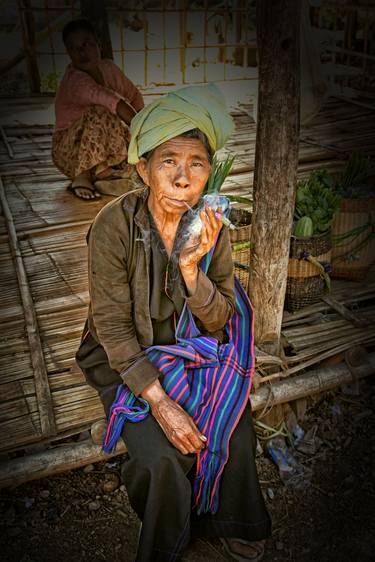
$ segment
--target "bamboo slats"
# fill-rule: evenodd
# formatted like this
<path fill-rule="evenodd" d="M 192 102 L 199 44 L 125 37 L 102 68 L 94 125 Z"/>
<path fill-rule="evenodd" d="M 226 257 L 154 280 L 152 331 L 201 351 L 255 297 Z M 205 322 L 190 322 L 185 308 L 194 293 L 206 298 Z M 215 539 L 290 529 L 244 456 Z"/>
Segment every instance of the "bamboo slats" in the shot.
<path fill-rule="evenodd" d="M 8 232 L 10 249 L 14 262 L 25 320 L 26 330 L 34 376 L 37 401 L 39 412 L 42 437 L 54 436 L 56 433 L 55 420 L 48 380 L 45 362 L 41 345 L 39 334 L 38 324 L 28 281 L 21 253 L 13 220 L 4 191 L 4 187 L 0 178 L 0 198 Z"/>
<path fill-rule="evenodd" d="M 74 361 L 87 311 L 88 299 L 86 233 L 93 219 L 102 206 L 113 198 L 106 196 L 95 202 L 80 201 L 65 190 L 68 182 L 54 167 L 50 155 L 53 126 L 3 125 L 3 134 L 0 138 L 0 174 L 3 178 L 5 193 L 17 237 L 19 253 L 24 267 L 38 326 L 41 346 L 56 427 L 56 439 L 89 428 L 93 422 L 104 417 L 103 409 L 95 392 L 89 387 Z M 24 318 L 24 312 L 15 269 L 10 250 L 5 218 L 3 211 L 0 216 L 0 452 L 20 450 L 32 444 L 46 442 L 43 438 L 36 382 Z M 301 142 L 298 173 L 301 178 L 319 166 L 335 173 L 343 167 L 343 151 L 362 148 L 371 155 L 375 150 L 370 110 L 341 101 L 330 99 L 311 124 L 303 129 L 301 136 L 307 142 Z M 351 341 L 371 342 L 371 326 L 367 330 L 368 340 L 361 329 L 350 324 L 326 303 L 322 302 L 292 315 L 285 313 L 282 331 L 289 350 L 281 376 L 297 376 L 308 366 L 316 364 L 319 353 L 321 358 L 332 355 L 337 349 L 347 349 Z M 236 131 L 219 155 L 224 156 L 230 153 L 236 155 L 234 167 L 223 188 L 224 193 L 246 197 L 251 208 L 255 147 L 256 126 L 251 117 L 251 107 L 245 106 L 234 111 Z M 335 284 L 334 298 L 350 308 L 359 307 L 364 318 L 372 317 L 375 310 L 375 303 L 371 301 L 375 291 L 375 283 L 366 287 L 355 283 L 341 281 Z M 267 360 L 261 363 L 261 373 L 267 381 Z M 35 107 L 45 102 L 33 100 Z"/>

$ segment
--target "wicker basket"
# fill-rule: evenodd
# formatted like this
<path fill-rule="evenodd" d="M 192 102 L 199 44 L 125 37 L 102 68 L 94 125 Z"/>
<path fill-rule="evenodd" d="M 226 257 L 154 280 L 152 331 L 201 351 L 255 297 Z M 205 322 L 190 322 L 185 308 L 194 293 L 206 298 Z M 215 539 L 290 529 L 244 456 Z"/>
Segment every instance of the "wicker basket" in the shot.
<path fill-rule="evenodd" d="M 236 226 L 236 230 L 230 230 L 230 239 L 231 243 L 246 241 L 250 241 L 251 227 L 251 213 L 245 209 L 231 208 L 229 217 L 232 223 Z"/>
<path fill-rule="evenodd" d="M 247 290 L 248 286 L 249 277 L 250 259 L 250 248 L 246 248 L 235 252 L 232 250 L 232 259 L 234 263 L 234 272 L 244 289 Z"/>
<path fill-rule="evenodd" d="M 244 209 L 240 209 L 232 208 L 230 212 L 230 219 L 237 229 L 229 231 L 230 239 L 231 243 L 233 244 L 250 241 L 251 227 L 251 213 Z M 243 248 L 237 251 L 232 251 L 232 259 L 234 263 L 234 272 L 244 289 L 247 290 L 249 278 L 250 256 L 250 247 L 246 248 Z"/>
<path fill-rule="evenodd" d="M 300 258 L 305 251 L 320 262 L 331 262 L 331 231 L 326 233 L 308 238 L 291 238 L 285 305 L 286 310 L 290 311 L 294 311 L 318 301 L 320 296 L 325 292 L 325 282 L 316 266 L 312 263 Z"/>
<path fill-rule="evenodd" d="M 370 198 L 356 199 L 344 199 L 341 204 L 340 211 L 333 222 L 332 235 L 333 239 L 332 256 L 333 276 L 353 280 L 360 280 L 365 277 L 370 267 L 375 261 L 375 197 Z"/>

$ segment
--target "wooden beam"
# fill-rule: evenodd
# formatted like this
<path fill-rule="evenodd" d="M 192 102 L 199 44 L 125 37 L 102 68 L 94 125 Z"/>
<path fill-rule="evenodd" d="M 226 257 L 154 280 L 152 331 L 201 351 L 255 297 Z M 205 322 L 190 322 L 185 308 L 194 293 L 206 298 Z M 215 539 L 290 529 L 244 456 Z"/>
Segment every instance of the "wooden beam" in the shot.
<path fill-rule="evenodd" d="M 40 93 L 40 88 L 41 84 L 39 70 L 37 61 L 36 44 L 35 22 L 30 0 L 18 0 L 19 15 L 21 24 L 24 48 L 26 55 L 28 76 L 29 76 L 30 93 Z"/>
<path fill-rule="evenodd" d="M 19 485 L 24 482 L 38 479 L 60 473 L 96 462 L 107 460 L 112 457 L 126 452 L 126 448 L 123 441 L 120 440 L 114 454 L 104 454 L 99 446 L 94 444 L 90 438 L 80 443 L 61 446 L 43 452 L 16 458 L 9 461 L 4 461 L 0 462 L 0 488 Z"/>
<path fill-rule="evenodd" d="M 310 371 L 296 377 L 284 380 L 268 385 L 262 385 L 251 398 L 253 412 L 262 409 L 267 403 L 270 407 L 288 402 L 337 388 L 342 385 L 352 383 L 359 379 L 375 374 L 375 353 L 368 354 L 368 362 L 360 367 L 356 367 L 356 372 L 355 377 L 352 373 L 346 363 L 343 362 L 337 365 L 322 368 Z"/>
<path fill-rule="evenodd" d="M 81 0 L 80 3 L 82 16 L 89 20 L 94 27 L 101 49 L 101 53 L 103 58 L 113 59 L 113 53 L 111 40 L 105 1 L 99 0 Z"/>
<path fill-rule="evenodd" d="M 106 460 L 111 456 L 122 454 L 127 451 L 124 442 L 120 440 L 114 455 L 106 455 L 101 451 L 101 447 L 94 444 L 90 439 L 81 443 L 61 446 L 48 450 L 42 453 L 35 454 L 0 462 L 0 488 L 15 486 L 24 482 L 60 473 L 95 462 Z M 345 363 L 322 369 L 318 369 L 292 379 L 279 382 L 269 386 L 264 386 L 257 390 L 255 394 L 251 395 L 252 410 L 257 411 L 273 405 L 285 403 L 293 400 L 326 391 L 368 376 L 375 373 L 375 352 L 368 356 L 368 363 L 362 367 L 356 367 L 355 377 Z"/>
<path fill-rule="evenodd" d="M 265 0 L 257 3 L 257 28 L 259 67 L 258 115 L 254 183 L 254 201 L 251 240 L 251 257 L 249 290 L 255 311 L 255 340 L 257 345 L 266 352 L 278 355 L 286 284 L 298 162 L 299 128 L 299 102 L 300 96 L 299 79 L 300 69 L 299 54 L 301 3 L 293 0 Z"/>

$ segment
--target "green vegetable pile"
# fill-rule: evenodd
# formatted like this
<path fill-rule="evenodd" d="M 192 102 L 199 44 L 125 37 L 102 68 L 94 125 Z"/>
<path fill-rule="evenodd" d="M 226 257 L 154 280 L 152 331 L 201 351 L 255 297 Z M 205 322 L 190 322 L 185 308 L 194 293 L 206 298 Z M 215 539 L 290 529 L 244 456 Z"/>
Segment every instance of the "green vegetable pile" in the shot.
<path fill-rule="evenodd" d="M 334 181 L 332 177 L 324 170 L 318 170 L 311 173 L 307 179 L 298 182 L 297 187 L 294 217 L 295 225 L 294 223 L 293 234 L 296 238 L 308 237 L 321 234 L 329 230 L 332 224 L 335 215 L 339 209 L 341 198 L 340 194 L 335 190 Z"/>

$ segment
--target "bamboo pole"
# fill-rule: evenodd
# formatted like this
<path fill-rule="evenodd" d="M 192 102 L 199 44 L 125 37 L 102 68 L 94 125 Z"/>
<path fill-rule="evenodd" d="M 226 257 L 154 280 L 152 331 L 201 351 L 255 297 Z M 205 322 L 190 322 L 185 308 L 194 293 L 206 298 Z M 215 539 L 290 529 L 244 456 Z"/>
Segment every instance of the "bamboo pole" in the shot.
<path fill-rule="evenodd" d="M 56 428 L 51 394 L 49 386 L 48 377 L 39 334 L 38 323 L 33 301 L 17 237 L 12 215 L 6 198 L 3 184 L 0 176 L 0 199 L 7 228 L 9 237 L 9 245 L 14 262 L 22 301 L 27 333 L 28 338 L 36 388 L 36 394 L 38 399 L 38 403 L 42 436 L 45 437 L 56 434 Z"/>
<path fill-rule="evenodd" d="M 0 130 L 1 136 L 8 152 L 9 157 L 12 159 L 14 159 L 14 153 L 3 127 L 0 124 Z"/>
<path fill-rule="evenodd" d="M 257 389 L 256 393 L 251 397 L 252 409 L 255 411 L 261 409 L 269 402 L 270 407 L 279 404 L 302 398 L 325 391 L 331 390 L 339 386 L 353 382 L 358 379 L 375 374 L 375 353 L 368 354 L 369 363 L 357 368 L 355 377 L 344 362 L 337 365 L 314 370 L 290 379 L 280 381 L 268 386 L 265 385 Z"/>
<path fill-rule="evenodd" d="M 111 455 L 103 454 L 99 445 L 95 445 L 90 439 L 78 444 L 61 446 L 36 454 L 0 462 L 0 488 L 15 486 L 24 482 L 57 474 L 95 462 L 103 461 L 109 458 L 126 452 L 126 445 L 120 439 L 115 452 Z M 368 363 L 355 369 L 356 375 L 354 376 L 345 363 L 338 365 L 315 370 L 290 380 L 281 381 L 270 386 L 260 388 L 251 397 L 252 411 L 262 410 L 266 406 L 272 406 L 333 389 L 344 384 L 375 374 L 375 352 L 368 356 Z"/>
<path fill-rule="evenodd" d="M 92 443 L 91 438 L 80 443 L 72 445 L 60 446 L 38 454 L 29 455 L 25 457 L 19 457 L 8 462 L 0 462 L 0 488 L 19 485 L 24 482 L 33 480 L 57 474 L 95 462 L 104 461 L 116 455 L 122 454 L 126 452 L 126 448 L 123 441 L 120 440 L 114 453 L 109 455 L 103 453 L 100 446 Z"/>
<path fill-rule="evenodd" d="M 34 16 L 31 5 L 30 0 L 18 0 L 18 6 L 23 38 L 24 48 L 26 55 L 30 89 L 31 93 L 40 93 L 40 89 L 41 83 L 37 60 L 36 47 L 36 40 Z"/>

